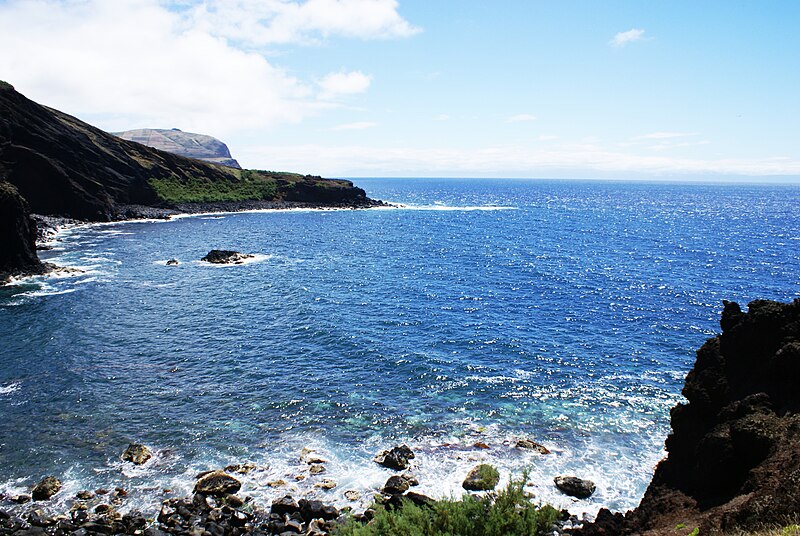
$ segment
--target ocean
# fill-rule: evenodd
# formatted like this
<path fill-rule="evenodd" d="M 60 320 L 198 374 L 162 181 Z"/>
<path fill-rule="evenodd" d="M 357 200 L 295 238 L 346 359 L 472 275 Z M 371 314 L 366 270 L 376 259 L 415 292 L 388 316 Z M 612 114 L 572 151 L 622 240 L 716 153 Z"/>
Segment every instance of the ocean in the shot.
<path fill-rule="evenodd" d="M 297 210 L 198 215 L 171 220 L 88 225 L 63 230 L 42 260 L 83 269 L 83 273 L 26 279 L 0 290 L 0 496 L 24 493 L 43 476 L 53 473 L 65 483 L 56 508 L 82 489 L 123 487 L 130 495 L 121 510 L 155 508 L 165 497 L 189 495 L 197 472 L 247 461 L 259 467 L 244 477 L 241 494 L 263 505 L 288 493 L 363 509 L 392 472 L 371 461 L 379 451 L 406 442 L 415 452 L 414 468 L 423 494 L 460 497 L 466 471 L 481 461 L 497 465 L 504 480 L 525 475 L 536 500 L 590 515 L 602 507 L 625 511 L 638 503 L 663 452 L 671 407 L 683 400 L 680 391 L 697 349 L 718 331 L 723 298 L 744 304 L 758 297 L 786 301 L 800 297 L 800 186 L 582 181 L 429 179 L 354 179 L 371 196 L 399 206 L 365 210 Z M 553 487 L 553 477 L 568 474 L 594 480 L 598 491 L 587 501 L 566 497 Z M 198 260 L 213 248 L 256 254 L 250 263 L 215 267 Z M 156 456 L 140 468 L 119 459 L 129 442 L 145 443 Z M 311 476 L 299 455 L 305 446 L 327 460 L 325 473 Z M 534 439 L 552 451 L 546 456 L 514 447 L 518 439 Z M 336 481 L 333 490 L 316 487 L 324 477 Z M 350 489 L 361 493 L 354 503 L 343 495 Z"/>

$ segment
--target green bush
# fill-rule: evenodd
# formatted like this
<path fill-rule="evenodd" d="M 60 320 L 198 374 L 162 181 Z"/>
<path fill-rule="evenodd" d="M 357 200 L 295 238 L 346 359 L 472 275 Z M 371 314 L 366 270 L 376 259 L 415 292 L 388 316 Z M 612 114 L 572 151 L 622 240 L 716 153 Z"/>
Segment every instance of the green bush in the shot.
<path fill-rule="evenodd" d="M 212 181 L 204 179 L 194 178 L 187 180 L 181 180 L 176 177 L 172 177 L 161 179 L 152 179 L 148 182 L 161 200 L 172 203 L 195 202 L 217 202 L 255 200 L 274 200 L 277 193 L 277 184 L 275 180 L 257 175 L 247 177 L 240 180 L 236 179 Z"/>
<path fill-rule="evenodd" d="M 430 507 L 420 507 L 404 499 L 402 508 L 388 511 L 378 504 L 374 519 L 366 526 L 352 519 L 335 531 L 335 536 L 533 536 L 547 533 L 558 517 L 559 511 L 549 506 L 539 506 L 532 504 L 523 491 L 525 475 L 522 480 L 512 480 L 507 487 L 496 494 L 488 494 L 482 497 L 466 495 L 460 500 L 443 500 Z"/>

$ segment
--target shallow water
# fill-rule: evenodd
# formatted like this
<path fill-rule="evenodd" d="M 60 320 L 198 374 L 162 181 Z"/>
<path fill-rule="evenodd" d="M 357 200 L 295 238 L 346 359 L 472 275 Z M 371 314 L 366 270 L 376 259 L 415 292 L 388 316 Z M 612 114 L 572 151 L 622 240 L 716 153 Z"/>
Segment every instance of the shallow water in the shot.
<path fill-rule="evenodd" d="M 460 481 L 478 459 L 497 464 L 504 478 L 528 469 L 530 488 L 541 500 L 589 514 L 601 506 L 624 510 L 636 505 L 662 455 L 670 408 L 681 399 L 680 390 L 697 348 L 717 331 L 721 300 L 790 299 L 800 296 L 799 187 L 534 181 L 356 179 L 372 197 L 405 204 L 402 208 L 351 211 L 270 211 L 79 227 L 62 232 L 56 249 L 41 256 L 46 260 L 87 270 L 83 274 L 29 279 L 0 291 L 0 415 L 0 493 L 17 494 L 47 473 L 61 476 L 67 488 L 64 498 L 79 489 L 122 486 L 132 492 L 126 509 L 157 504 L 168 487 L 177 496 L 189 492 L 196 471 L 251 460 L 263 468 L 246 477 L 243 492 L 264 503 L 287 492 L 308 493 L 344 506 L 344 490 L 357 489 L 366 497 L 390 475 L 370 460 L 380 450 L 405 441 L 415 450 L 421 492 L 438 496 L 461 495 Z M 595 480 L 599 491 L 589 500 L 575 501 L 554 490 L 552 477 L 568 473 Z M 197 260 L 214 247 L 258 254 L 253 263 L 220 268 Z M 326 473 L 298 482 L 300 450 L 309 445 L 329 460 Z M 155 459 L 139 469 L 118 460 L 131 441 L 143 442 L 157 450 Z M 513 449 L 516 438 L 534 438 L 554 452 L 546 457 Z M 312 486 L 322 478 L 333 478 L 339 485 L 329 492 Z M 289 483 L 280 489 L 265 485 L 279 478 Z M 471 447 L 477 441 L 489 444 L 488 451 Z M 182 261 L 177 267 L 164 265 L 171 257 Z"/>

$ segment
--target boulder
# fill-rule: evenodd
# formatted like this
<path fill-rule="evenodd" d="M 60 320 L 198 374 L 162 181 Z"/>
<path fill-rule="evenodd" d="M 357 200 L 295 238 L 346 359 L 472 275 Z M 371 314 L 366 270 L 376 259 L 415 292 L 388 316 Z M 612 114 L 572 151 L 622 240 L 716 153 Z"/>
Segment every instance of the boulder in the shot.
<path fill-rule="evenodd" d="M 300 508 L 297 502 L 290 496 L 288 494 L 282 498 L 274 500 L 271 505 L 271 512 L 280 515 L 291 515 L 300 512 Z"/>
<path fill-rule="evenodd" d="M 47 476 L 34 487 L 31 494 L 33 501 L 43 501 L 48 500 L 57 493 L 59 492 L 62 486 L 62 482 L 53 476 Z"/>
<path fill-rule="evenodd" d="M 122 460 L 131 462 L 137 465 L 141 465 L 148 461 L 152 456 L 152 452 L 146 445 L 131 443 L 122 454 Z"/>
<path fill-rule="evenodd" d="M 311 500 L 301 499 L 298 504 L 302 518 L 307 522 L 311 521 L 313 519 L 318 519 L 331 520 L 336 519 L 339 515 L 338 510 L 333 506 L 325 504 L 318 500 Z"/>
<path fill-rule="evenodd" d="M 488 464 L 480 464 L 469 471 L 468 475 L 462 483 L 462 487 L 467 490 L 474 491 L 486 491 L 494 489 L 499 482 L 499 473 L 496 468 Z"/>
<path fill-rule="evenodd" d="M 410 479 L 409 479 L 403 475 L 392 475 L 387 481 L 382 489 L 382 493 L 389 495 L 400 495 L 407 491 L 411 485 Z"/>
<path fill-rule="evenodd" d="M 241 253 L 236 251 L 228 250 L 215 250 L 211 250 L 211 251 L 201 259 L 203 261 L 216 264 L 241 264 L 244 260 L 255 257 L 254 255 Z"/>
<path fill-rule="evenodd" d="M 403 470 L 409 467 L 409 460 L 415 458 L 415 454 L 413 452 L 407 445 L 404 444 L 382 452 L 375 457 L 374 461 L 380 465 L 397 470 Z"/>
<path fill-rule="evenodd" d="M 578 478 L 574 476 L 558 476 L 553 479 L 556 486 L 562 493 L 582 499 L 590 497 L 595 492 L 596 488 L 594 482 Z"/>
<path fill-rule="evenodd" d="M 205 475 L 196 482 L 193 492 L 198 493 L 220 497 L 230 494 L 235 494 L 241 488 L 241 484 L 238 480 L 222 471 L 218 470 Z"/>
<path fill-rule="evenodd" d="M 537 452 L 541 454 L 550 454 L 550 451 L 544 446 L 536 442 L 529 439 L 522 439 L 517 441 L 515 446 L 520 449 L 531 450 Z"/>
<path fill-rule="evenodd" d="M 179 261 L 178 260 L 173 258 L 166 261 L 166 265 L 169 266 L 179 265 Z"/>

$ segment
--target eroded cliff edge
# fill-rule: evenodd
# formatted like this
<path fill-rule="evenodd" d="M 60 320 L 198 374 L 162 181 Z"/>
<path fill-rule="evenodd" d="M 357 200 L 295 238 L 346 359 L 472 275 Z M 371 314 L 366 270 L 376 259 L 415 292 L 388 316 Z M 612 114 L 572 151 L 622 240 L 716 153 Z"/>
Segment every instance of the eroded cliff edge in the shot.
<path fill-rule="evenodd" d="M 677 405 L 671 412 L 672 432 L 666 440 L 668 457 L 660 463 L 639 506 L 625 515 L 601 511 L 595 524 L 582 531 L 586 535 L 644 534 L 649 535 L 685 534 L 697 528 L 702 535 L 797 523 L 800 515 L 800 348 L 800 299 L 788 304 L 762 300 L 750 302 L 746 313 L 734 302 L 725 302 L 721 320 L 722 334 L 707 341 L 697 352 L 696 364 L 687 376 L 683 393 L 689 403 Z"/>

